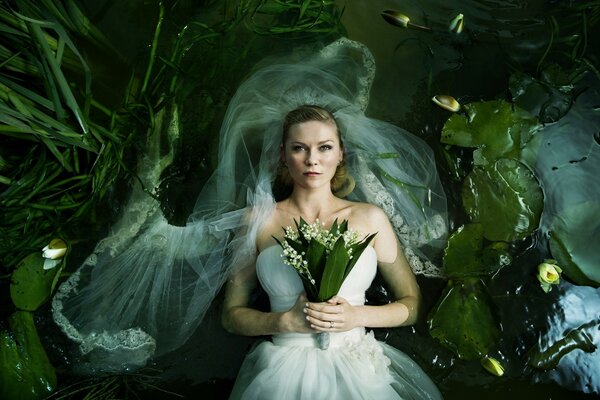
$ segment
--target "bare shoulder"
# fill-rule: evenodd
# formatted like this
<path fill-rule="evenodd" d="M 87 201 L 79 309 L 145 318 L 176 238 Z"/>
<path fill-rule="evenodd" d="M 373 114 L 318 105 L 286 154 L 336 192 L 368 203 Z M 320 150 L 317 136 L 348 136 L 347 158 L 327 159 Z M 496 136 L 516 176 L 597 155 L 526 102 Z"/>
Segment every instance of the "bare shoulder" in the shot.
<path fill-rule="evenodd" d="M 365 227 L 361 229 L 370 232 L 378 231 L 384 225 L 389 225 L 388 217 L 382 209 L 374 205 L 367 203 L 357 203 L 352 204 L 352 219 L 358 225 L 362 225 Z"/>

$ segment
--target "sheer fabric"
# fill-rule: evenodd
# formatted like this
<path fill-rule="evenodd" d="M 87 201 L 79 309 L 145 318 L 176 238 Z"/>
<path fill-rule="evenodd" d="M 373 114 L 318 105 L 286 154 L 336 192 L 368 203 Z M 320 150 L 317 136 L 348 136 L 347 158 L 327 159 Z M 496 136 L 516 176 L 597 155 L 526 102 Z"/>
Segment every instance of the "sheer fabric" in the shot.
<path fill-rule="evenodd" d="M 233 268 L 242 268 L 256 258 L 256 233 L 276 205 L 272 187 L 277 168 L 283 117 L 291 110 L 303 104 L 316 104 L 331 110 L 339 124 L 346 153 L 346 165 L 356 181 L 356 187 L 348 199 L 378 205 L 386 212 L 395 228 L 414 271 L 429 276 L 441 276 L 441 271 L 427 259 L 444 245 L 446 234 L 446 199 L 437 175 L 432 151 L 420 139 L 393 125 L 364 116 L 375 71 L 372 55 L 362 44 L 342 38 L 317 51 L 299 51 L 279 61 L 272 61 L 255 71 L 239 88 L 229 105 L 220 133 L 218 166 L 200 193 L 194 211 L 184 227 L 172 226 L 165 220 L 155 199 L 145 193 L 141 186 L 136 187 L 129 202 L 125 205 L 122 218 L 108 237 L 101 241 L 79 270 L 63 283 L 53 301 L 54 319 L 66 334 L 79 344 L 87 366 L 93 370 L 121 370 L 144 365 L 150 357 L 173 350 L 185 342 L 198 326 L 212 300 Z M 140 165 L 141 180 L 147 188 L 157 187 L 161 170 L 172 160 L 172 153 L 162 157 L 157 149 L 145 156 Z M 178 135 L 178 110 L 173 108 L 162 125 L 158 124 L 156 135 L 165 128 L 173 138 Z"/>

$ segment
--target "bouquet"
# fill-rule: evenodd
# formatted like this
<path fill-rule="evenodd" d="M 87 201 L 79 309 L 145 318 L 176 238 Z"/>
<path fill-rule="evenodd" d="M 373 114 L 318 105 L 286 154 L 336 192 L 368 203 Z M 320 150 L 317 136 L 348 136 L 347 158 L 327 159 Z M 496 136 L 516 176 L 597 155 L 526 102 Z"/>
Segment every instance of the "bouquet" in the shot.
<path fill-rule="evenodd" d="M 313 224 L 309 224 L 302 217 L 298 223 L 295 219 L 296 230 L 290 226 L 284 228 L 284 240 L 275 239 L 283 249 L 283 255 L 284 263 L 294 268 L 302 280 L 309 302 L 321 302 L 326 301 L 338 293 L 344 281 L 356 263 L 362 253 L 376 234 L 372 234 L 359 241 L 358 232 L 348 229 L 348 221 L 344 220 L 341 224 L 337 224 L 337 218 L 329 230 L 325 229 L 317 218 Z M 317 337 L 319 348 L 326 349 L 329 345 L 329 333 L 319 333 Z"/>

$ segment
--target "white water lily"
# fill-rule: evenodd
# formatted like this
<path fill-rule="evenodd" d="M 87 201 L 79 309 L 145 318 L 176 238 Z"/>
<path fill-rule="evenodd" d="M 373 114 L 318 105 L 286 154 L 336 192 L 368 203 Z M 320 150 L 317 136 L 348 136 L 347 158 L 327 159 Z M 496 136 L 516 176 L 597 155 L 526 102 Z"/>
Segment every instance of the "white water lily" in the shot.
<path fill-rule="evenodd" d="M 557 265 L 555 260 L 548 259 L 538 265 L 538 270 L 537 277 L 544 292 L 548 293 L 551 289 L 552 285 L 558 285 L 560 282 L 560 277 L 563 270 Z"/>
<path fill-rule="evenodd" d="M 43 267 L 46 271 L 55 267 L 59 264 L 66 253 L 67 249 L 67 245 L 63 240 L 59 239 L 52 239 L 49 244 L 42 249 L 42 256 L 45 258 Z"/>
<path fill-rule="evenodd" d="M 488 356 L 484 357 L 480 360 L 482 367 L 492 374 L 498 376 L 502 376 L 504 373 L 504 368 L 499 361 L 492 357 L 486 357 Z"/>
<path fill-rule="evenodd" d="M 449 30 L 454 33 L 459 34 L 463 31 L 464 27 L 464 14 L 460 13 L 454 17 L 450 22 L 449 26 Z"/>

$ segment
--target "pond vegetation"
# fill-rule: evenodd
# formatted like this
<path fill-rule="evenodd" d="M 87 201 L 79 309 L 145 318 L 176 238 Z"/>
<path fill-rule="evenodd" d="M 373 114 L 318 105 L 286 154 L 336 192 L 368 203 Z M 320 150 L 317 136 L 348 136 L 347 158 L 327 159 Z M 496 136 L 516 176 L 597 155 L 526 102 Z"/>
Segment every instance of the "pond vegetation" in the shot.
<path fill-rule="evenodd" d="M 370 2 L 295 0 L 224 0 L 143 2 L 80 2 L 73 0 L 11 0 L 0 3 L 0 230 L 1 306 L 0 345 L 0 397 L 7 399 L 78 398 L 94 399 L 163 396 L 177 398 L 177 377 L 170 380 L 153 368 L 114 376 L 82 377 L 69 372 L 73 363 L 49 320 L 48 301 L 62 279 L 72 272 L 118 216 L 133 181 L 139 181 L 136 169 L 139 154 L 148 151 L 165 115 L 178 108 L 183 135 L 176 139 L 158 137 L 158 150 L 162 155 L 174 151 L 177 156 L 164 170 L 158 185 L 143 187 L 147 195 L 159 199 L 164 215 L 174 224 L 184 223 L 200 187 L 212 170 L 217 134 L 228 100 L 255 63 L 267 56 L 283 54 L 293 45 L 325 43 L 341 36 L 363 35 L 356 16 L 366 9 L 373 11 L 373 48 L 392 40 L 395 51 L 387 55 L 368 112 L 406 127 L 426 139 L 435 150 L 449 200 L 451 236 L 439 262 L 444 266 L 445 280 L 420 279 L 429 312 L 415 328 L 377 332 L 419 362 L 450 399 L 474 393 L 490 398 L 525 393 L 532 398 L 564 398 L 600 394 L 599 354 L 596 348 L 600 340 L 600 228 L 597 173 L 600 162 L 600 114 L 599 32 L 600 4 L 594 1 L 563 4 L 535 2 L 513 21 L 501 19 L 508 11 L 498 2 L 478 6 L 459 1 L 451 11 L 444 2 L 408 2 L 403 9 L 380 9 Z M 420 94 L 397 101 L 407 109 L 392 111 L 384 86 L 394 86 L 399 53 L 406 60 L 423 61 L 420 75 L 413 77 Z M 186 392 L 213 391 L 215 397 L 225 396 L 235 374 L 211 373 L 210 355 L 196 353 L 194 360 L 204 370 Z M 500 56 L 509 55 L 491 76 L 503 76 L 486 87 L 483 80 L 457 82 L 451 72 L 465 74 L 473 67 L 468 58 Z M 142 16 L 126 36 L 118 22 L 104 17 L 112 12 Z M 435 59 L 453 51 L 460 54 L 456 68 L 444 69 Z M 482 11 L 498 11 L 498 20 L 481 17 Z M 42 249 L 57 238 L 51 247 L 65 251 L 42 254 Z M 373 297 L 384 296 L 385 288 L 374 288 Z M 209 315 L 206 329 L 218 331 Z M 229 355 L 229 368 L 236 369 L 235 357 Z M 202 343 L 199 352 L 215 346 Z M 506 31 L 501 24 L 507 22 L 514 31 Z"/>

